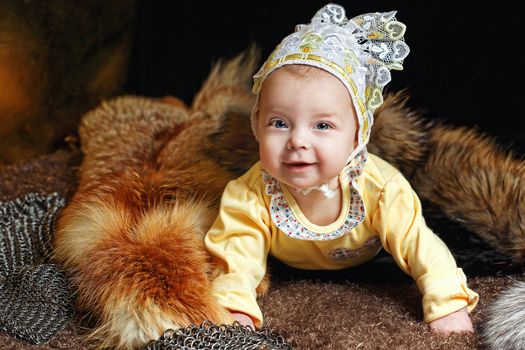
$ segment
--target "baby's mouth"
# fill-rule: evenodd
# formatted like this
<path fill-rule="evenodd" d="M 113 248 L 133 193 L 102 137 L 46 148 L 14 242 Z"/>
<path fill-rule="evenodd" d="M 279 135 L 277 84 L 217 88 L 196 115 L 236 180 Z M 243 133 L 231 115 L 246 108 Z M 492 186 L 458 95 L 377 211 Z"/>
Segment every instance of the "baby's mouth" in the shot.
<path fill-rule="evenodd" d="M 314 165 L 316 163 L 298 162 L 285 162 L 283 163 L 285 167 L 291 170 L 297 171 L 304 170 Z"/>

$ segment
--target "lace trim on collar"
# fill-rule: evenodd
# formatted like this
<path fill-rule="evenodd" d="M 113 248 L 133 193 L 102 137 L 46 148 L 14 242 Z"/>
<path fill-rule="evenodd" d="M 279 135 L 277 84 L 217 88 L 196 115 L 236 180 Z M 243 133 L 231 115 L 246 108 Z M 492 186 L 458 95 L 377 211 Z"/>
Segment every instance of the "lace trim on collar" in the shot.
<path fill-rule="evenodd" d="M 326 233 L 321 233 L 315 232 L 305 227 L 301 223 L 294 215 L 287 201 L 280 183 L 263 169 L 262 171 L 262 178 L 265 185 L 266 194 L 271 195 L 270 212 L 272 220 L 277 227 L 289 237 L 304 240 L 314 240 L 318 241 L 331 240 L 341 237 L 363 222 L 366 216 L 364 202 L 356 184 L 356 179 L 361 175 L 367 160 L 367 151 L 364 149 L 355 156 L 356 164 L 347 166 L 343 171 L 345 174 L 345 179 L 349 182 L 350 198 L 350 203 L 347 216 L 345 221 L 340 227 L 333 231 Z"/>

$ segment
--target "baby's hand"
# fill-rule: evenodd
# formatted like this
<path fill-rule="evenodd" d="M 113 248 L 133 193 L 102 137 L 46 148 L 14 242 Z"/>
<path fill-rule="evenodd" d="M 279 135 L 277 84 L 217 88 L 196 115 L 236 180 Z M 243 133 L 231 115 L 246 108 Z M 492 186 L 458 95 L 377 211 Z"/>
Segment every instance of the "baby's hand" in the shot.
<path fill-rule="evenodd" d="M 243 313 L 237 312 L 231 312 L 231 314 L 235 321 L 238 321 L 241 325 L 245 326 L 249 326 L 253 329 L 255 330 L 255 328 L 252 318 L 247 315 Z"/>
<path fill-rule="evenodd" d="M 474 329 L 466 308 L 464 308 L 457 311 L 430 322 L 429 326 L 433 332 L 444 334 L 448 334 L 452 332 L 465 332 L 474 333 Z"/>

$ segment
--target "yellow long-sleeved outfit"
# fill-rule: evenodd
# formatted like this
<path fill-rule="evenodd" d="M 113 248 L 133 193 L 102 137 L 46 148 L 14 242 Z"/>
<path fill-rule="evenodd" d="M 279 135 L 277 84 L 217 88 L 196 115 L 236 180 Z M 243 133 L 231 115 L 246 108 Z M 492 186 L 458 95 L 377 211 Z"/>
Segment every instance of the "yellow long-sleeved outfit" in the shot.
<path fill-rule="evenodd" d="M 293 197 L 282 184 L 276 192 L 273 184 L 266 182 L 259 162 L 241 177 L 228 183 L 223 195 L 219 215 L 204 239 L 206 247 L 213 256 L 223 263 L 222 273 L 213 281 L 215 294 L 221 304 L 228 309 L 245 313 L 251 316 L 258 327 L 264 319 L 256 301 L 256 289 L 265 274 L 267 255 L 271 254 L 289 266 L 302 269 L 341 269 L 355 266 L 373 258 L 382 247 L 391 254 L 401 269 L 413 277 L 423 296 L 422 302 L 426 323 L 467 306 L 470 312 L 478 302 L 478 295 L 467 287 L 465 276 L 444 244 L 426 225 L 422 215 L 420 201 L 409 184 L 399 171 L 376 156 L 368 153 L 368 160 L 361 174 L 355 181 L 355 188 L 345 178 L 345 170 L 340 175 L 343 197 L 343 206 L 339 219 L 327 226 L 318 226 L 310 222 L 301 212 Z M 279 212 L 281 206 L 287 207 L 285 213 L 290 213 L 291 226 L 294 233 L 285 233 L 278 227 L 283 227 L 279 220 L 286 219 Z M 358 188 L 366 213 L 352 226 L 352 216 L 360 216 L 359 203 L 355 203 L 352 192 L 357 193 Z M 352 228 L 348 232 L 337 230 L 348 226 Z M 303 231 L 311 235 L 300 237 Z M 324 239 L 335 232 L 340 234 Z"/>

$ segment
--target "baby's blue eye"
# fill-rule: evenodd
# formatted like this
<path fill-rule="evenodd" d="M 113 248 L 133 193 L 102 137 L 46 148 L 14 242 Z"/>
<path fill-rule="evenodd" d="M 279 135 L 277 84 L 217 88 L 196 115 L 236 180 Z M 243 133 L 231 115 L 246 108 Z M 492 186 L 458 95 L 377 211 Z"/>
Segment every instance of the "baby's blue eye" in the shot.
<path fill-rule="evenodd" d="M 319 130 L 327 130 L 331 128 L 330 124 L 323 122 L 321 122 L 317 124 L 316 127 Z"/>
<path fill-rule="evenodd" d="M 272 120 L 272 125 L 276 128 L 286 128 L 287 126 L 285 122 L 281 120 L 274 120 L 273 122 Z"/>

